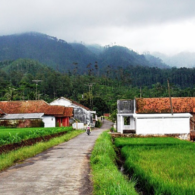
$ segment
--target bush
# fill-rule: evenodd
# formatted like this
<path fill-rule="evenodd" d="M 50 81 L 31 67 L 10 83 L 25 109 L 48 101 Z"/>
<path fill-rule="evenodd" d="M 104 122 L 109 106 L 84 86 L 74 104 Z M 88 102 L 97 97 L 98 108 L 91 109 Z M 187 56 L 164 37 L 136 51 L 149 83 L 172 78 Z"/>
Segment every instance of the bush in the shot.
<path fill-rule="evenodd" d="M 99 128 L 103 125 L 102 124 L 99 120 L 95 122 L 95 127 Z"/>

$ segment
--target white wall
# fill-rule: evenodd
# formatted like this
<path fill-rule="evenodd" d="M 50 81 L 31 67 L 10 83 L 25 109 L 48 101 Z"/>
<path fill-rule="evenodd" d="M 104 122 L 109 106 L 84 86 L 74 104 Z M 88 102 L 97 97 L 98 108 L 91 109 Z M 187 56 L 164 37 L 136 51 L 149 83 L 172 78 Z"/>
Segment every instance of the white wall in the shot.
<path fill-rule="evenodd" d="M 123 133 L 124 128 L 126 130 L 135 130 L 135 119 L 132 114 L 128 115 L 129 114 L 117 114 L 117 132 L 119 132 Z M 129 115 L 130 119 L 130 124 L 128 125 L 124 125 L 124 117 L 128 117 Z"/>
<path fill-rule="evenodd" d="M 136 134 L 140 134 L 144 135 L 151 134 L 161 134 L 159 135 L 168 134 L 186 134 L 190 132 L 190 125 L 189 118 L 147 118 L 137 118 L 136 123 Z"/>
<path fill-rule="evenodd" d="M 54 100 L 54 101 L 49 104 L 51 105 L 59 105 L 67 107 L 72 105 L 71 101 L 63 99 L 58 99 Z"/>
<path fill-rule="evenodd" d="M 124 124 L 124 120 L 122 115 L 118 114 L 117 115 L 117 132 L 123 133 L 123 129 L 125 128 L 123 128 Z"/>
<path fill-rule="evenodd" d="M 56 121 L 55 117 L 51 116 L 43 116 L 42 119 L 44 123 L 44 127 L 56 127 Z"/>
<path fill-rule="evenodd" d="M 73 123 L 72 125 L 73 129 L 85 129 L 84 123 Z"/>

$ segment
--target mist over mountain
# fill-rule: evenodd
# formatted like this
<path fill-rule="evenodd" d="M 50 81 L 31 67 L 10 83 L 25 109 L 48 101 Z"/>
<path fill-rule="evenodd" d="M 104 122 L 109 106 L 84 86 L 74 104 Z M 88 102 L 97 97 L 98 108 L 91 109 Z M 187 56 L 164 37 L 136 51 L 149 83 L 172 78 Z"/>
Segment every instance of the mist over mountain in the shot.
<path fill-rule="evenodd" d="M 173 55 L 171 56 L 160 53 L 159 53 L 155 52 L 157 53 L 152 53 L 152 55 L 157 57 L 159 58 L 165 63 L 170 66 L 179 68 L 183 67 L 190 68 L 194 68 L 195 66 L 195 53 L 187 52 L 182 52 L 175 55 Z"/>
<path fill-rule="evenodd" d="M 0 36 L 0 61 L 7 60 L 15 60 L 21 58 L 27 58 L 31 59 L 36 60 L 53 68 L 56 70 L 64 72 L 74 69 L 74 64 L 77 64 L 78 71 L 82 73 L 86 68 L 89 63 L 93 65 L 97 63 L 99 68 L 103 70 L 108 66 L 114 68 L 118 67 L 139 66 L 153 67 L 164 68 L 170 68 L 166 64 L 162 63 L 159 59 L 153 56 L 149 56 L 141 55 L 125 47 L 117 46 L 116 45 L 111 47 L 107 46 L 106 48 L 98 45 L 85 45 L 81 43 L 67 43 L 66 41 L 47 35 L 34 32 L 19 34 L 5 36 Z"/>

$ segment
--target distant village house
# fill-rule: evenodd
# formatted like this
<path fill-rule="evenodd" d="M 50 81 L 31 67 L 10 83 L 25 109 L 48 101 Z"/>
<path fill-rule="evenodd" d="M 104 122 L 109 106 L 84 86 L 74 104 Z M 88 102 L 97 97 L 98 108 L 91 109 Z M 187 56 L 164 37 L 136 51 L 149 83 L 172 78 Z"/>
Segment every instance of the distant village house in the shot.
<path fill-rule="evenodd" d="M 73 116 L 75 121 L 79 121 L 81 123 L 86 124 L 90 123 L 91 126 L 95 126 L 95 120 L 97 119 L 96 112 L 97 111 L 93 111 L 86 107 L 82 105 L 77 102 L 64 97 L 61 97 L 57 99 L 50 103 L 50 105 L 58 105 L 63 106 L 72 107 L 74 111 L 73 112 Z"/>
<path fill-rule="evenodd" d="M 195 98 L 193 97 L 191 98 L 186 97 L 182 98 L 171 98 L 172 102 L 173 114 L 171 113 L 170 98 L 138 98 L 134 100 L 117 100 L 117 111 L 118 109 L 117 118 L 117 131 L 121 133 L 135 133 L 139 135 L 166 135 L 177 134 L 184 137 L 184 139 L 189 137 L 190 130 L 194 130 L 195 108 Z"/>
<path fill-rule="evenodd" d="M 73 108 L 69 107 L 59 106 L 53 106 L 42 100 L 30 100 L 26 101 L 1 101 L 0 104 L 0 124 L 1 126 L 22 127 L 37 127 L 41 126 L 48 127 L 65 126 L 69 126 L 69 120 L 73 115 Z"/>

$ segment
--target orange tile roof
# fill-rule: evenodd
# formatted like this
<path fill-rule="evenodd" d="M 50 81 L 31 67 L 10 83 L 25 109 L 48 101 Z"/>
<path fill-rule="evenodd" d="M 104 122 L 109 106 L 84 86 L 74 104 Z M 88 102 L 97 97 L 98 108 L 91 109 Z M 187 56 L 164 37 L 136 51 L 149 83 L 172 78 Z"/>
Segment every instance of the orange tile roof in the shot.
<path fill-rule="evenodd" d="M 170 100 L 167 96 L 167 98 L 137 98 L 136 101 L 136 113 L 170 113 L 171 111 Z M 195 110 L 195 97 L 172 97 L 171 100 L 172 100 L 173 112 L 176 113 L 193 113 Z"/>
<path fill-rule="evenodd" d="M 2 109 L 5 113 L 9 114 L 26 113 L 43 113 L 46 115 L 51 115 L 66 116 L 68 117 L 73 115 L 73 109 L 68 107 L 60 106 L 56 106 L 50 105 L 46 102 L 42 100 L 30 100 L 26 101 L 0 101 L 0 109 Z"/>

